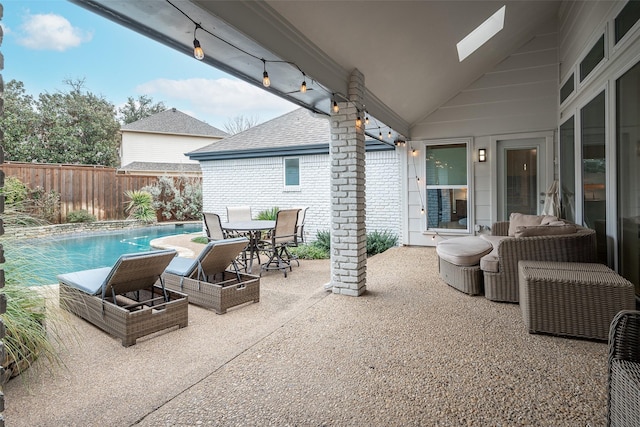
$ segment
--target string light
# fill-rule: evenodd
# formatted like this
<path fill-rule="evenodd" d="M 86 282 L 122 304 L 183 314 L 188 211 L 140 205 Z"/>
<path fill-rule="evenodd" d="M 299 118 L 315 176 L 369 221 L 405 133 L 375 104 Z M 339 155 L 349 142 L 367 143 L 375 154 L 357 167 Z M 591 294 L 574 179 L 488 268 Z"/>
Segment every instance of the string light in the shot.
<path fill-rule="evenodd" d="M 199 60 L 205 59 L 204 58 L 204 53 L 199 41 L 197 40 L 196 36 L 196 32 L 198 28 L 203 28 L 199 25 L 201 24 L 195 24 L 194 34 L 194 38 L 193 42 L 194 48 L 194 57 Z"/>
<path fill-rule="evenodd" d="M 266 60 L 264 59 L 262 59 L 264 70 L 263 75 L 263 86 L 265 87 L 269 87 L 270 85 L 270 79 L 267 71 L 266 70 Z"/>
<path fill-rule="evenodd" d="M 388 138 L 391 139 L 392 138 L 392 134 L 390 129 L 388 133 Z"/>
<path fill-rule="evenodd" d="M 360 128 L 362 126 L 362 122 L 359 111 L 358 110 L 358 115 L 356 119 L 356 127 Z"/>
<path fill-rule="evenodd" d="M 306 75 L 302 69 L 294 62 L 285 60 L 270 60 L 256 55 L 240 47 L 212 32 L 197 23 L 171 0 L 164 0 L 170 5 L 191 22 L 195 25 L 193 45 L 194 47 L 194 56 L 199 60 L 204 59 L 204 52 L 200 43 L 195 36 L 198 29 L 207 33 L 207 34 L 234 49 L 256 60 L 262 61 L 263 65 L 263 77 L 262 82 L 264 87 L 270 87 L 271 83 L 266 67 L 266 62 L 287 64 L 295 68 L 302 73 L 303 79 L 298 92 L 305 94 L 308 89 L 306 79 Z M 337 95 L 345 102 L 355 106 L 358 110 L 358 114 L 365 113 L 364 121 L 366 126 L 370 125 L 371 120 L 367 111 L 364 105 L 359 106 L 342 94 L 333 92 L 316 81 L 312 79 L 311 83 L 316 87 L 331 95 L 331 108 L 334 113 L 338 113 L 340 108 L 336 100 Z M 392 145 L 384 141 L 380 132 L 380 141 L 386 144 Z M 374 117 L 374 126 L 380 127 Z M 362 119 L 360 118 L 358 126 L 362 126 Z M 391 128 L 389 131 L 389 138 L 391 138 Z"/>
<path fill-rule="evenodd" d="M 300 87 L 300 92 L 302 93 L 306 93 L 307 91 L 306 76 L 304 72 L 302 72 L 303 77 L 303 81 Z"/>

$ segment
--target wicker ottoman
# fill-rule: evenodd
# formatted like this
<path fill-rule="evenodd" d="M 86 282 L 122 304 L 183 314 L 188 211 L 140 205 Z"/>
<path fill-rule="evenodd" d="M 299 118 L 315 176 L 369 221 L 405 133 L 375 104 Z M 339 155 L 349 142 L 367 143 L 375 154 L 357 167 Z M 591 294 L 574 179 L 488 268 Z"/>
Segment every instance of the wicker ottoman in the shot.
<path fill-rule="evenodd" d="M 488 253 L 492 250 L 492 245 L 483 239 L 473 236 L 464 236 L 466 237 L 455 238 L 444 240 L 438 243 L 436 250 L 439 260 L 439 271 L 441 279 L 454 288 L 470 295 L 478 295 L 483 293 L 483 276 L 479 266 L 480 258 Z"/>
<path fill-rule="evenodd" d="M 616 314 L 622 310 L 635 308 L 635 296 L 633 284 L 602 264 L 535 261 L 520 261 L 518 264 L 520 305 L 524 322 L 530 333 L 545 333 L 607 341 L 611 322 Z"/>

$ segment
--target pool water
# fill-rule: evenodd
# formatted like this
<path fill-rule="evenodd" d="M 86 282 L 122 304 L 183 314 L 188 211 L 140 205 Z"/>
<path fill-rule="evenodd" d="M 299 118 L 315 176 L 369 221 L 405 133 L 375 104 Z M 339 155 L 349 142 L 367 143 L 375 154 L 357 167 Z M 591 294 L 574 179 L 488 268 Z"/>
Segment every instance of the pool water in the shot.
<path fill-rule="evenodd" d="M 88 269 L 113 266 L 121 254 L 151 251 L 150 242 L 154 239 L 171 235 L 190 233 L 194 233 L 202 230 L 202 225 L 197 223 L 183 225 L 175 224 L 97 233 L 81 233 L 62 238 L 58 237 L 50 237 L 20 241 L 4 241 L 5 260 L 4 267 L 7 280 L 15 280 L 27 286 L 35 286 L 57 283 L 57 275 L 70 272 Z"/>

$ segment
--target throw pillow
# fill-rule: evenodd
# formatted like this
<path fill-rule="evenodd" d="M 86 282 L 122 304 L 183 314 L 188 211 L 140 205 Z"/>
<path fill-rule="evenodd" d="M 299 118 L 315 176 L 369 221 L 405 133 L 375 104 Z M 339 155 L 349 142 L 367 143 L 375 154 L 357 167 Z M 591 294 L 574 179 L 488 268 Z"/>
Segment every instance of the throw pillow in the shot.
<path fill-rule="evenodd" d="M 539 236 L 560 235 L 571 234 L 576 232 L 576 227 L 572 224 L 565 224 L 561 225 L 550 225 L 528 226 L 518 226 L 515 233 L 515 237 L 528 237 Z"/>
<path fill-rule="evenodd" d="M 512 237 L 515 236 L 516 228 L 520 226 L 535 226 L 540 225 L 543 218 L 543 216 L 535 215 L 531 215 L 519 213 L 511 213 L 509 222 L 509 226 L 508 235 Z"/>

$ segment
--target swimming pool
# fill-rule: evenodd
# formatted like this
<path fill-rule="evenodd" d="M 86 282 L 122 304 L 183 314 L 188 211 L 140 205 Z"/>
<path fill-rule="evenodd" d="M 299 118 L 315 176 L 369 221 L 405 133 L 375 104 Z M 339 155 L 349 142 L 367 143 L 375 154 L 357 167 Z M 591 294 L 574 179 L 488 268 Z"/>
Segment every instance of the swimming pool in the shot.
<path fill-rule="evenodd" d="M 62 238 L 57 236 L 15 241 L 4 241 L 4 246 L 6 262 L 3 266 L 6 272 L 7 280 L 16 280 L 28 286 L 36 286 L 57 283 L 56 275 L 80 270 L 103 267 L 112 266 L 121 254 L 140 252 L 151 250 L 150 242 L 154 239 L 171 235 L 197 232 L 202 230 L 202 225 L 197 223 L 191 224 L 174 224 L 96 233 L 83 233 Z"/>

